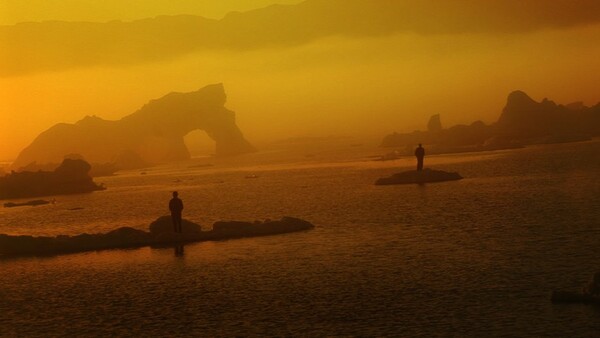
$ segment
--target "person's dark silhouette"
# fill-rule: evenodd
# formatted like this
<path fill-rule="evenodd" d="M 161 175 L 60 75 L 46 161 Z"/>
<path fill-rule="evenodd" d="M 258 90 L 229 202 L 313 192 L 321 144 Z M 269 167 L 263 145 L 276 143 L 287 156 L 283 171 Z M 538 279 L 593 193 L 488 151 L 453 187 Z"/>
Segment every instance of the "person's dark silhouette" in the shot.
<path fill-rule="evenodd" d="M 182 216 L 183 204 L 182 200 L 178 198 L 178 192 L 175 191 L 172 198 L 169 203 L 169 207 L 171 214 L 175 233 L 182 233 Z"/>
<path fill-rule="evenodd" d="M 417 171 L 422 171 L 423 169 L 423 165 L 425 154 L 425 150 L 422 146 L 422 144 L 419 144 L 415 151 L 415 155 L 417 158 Z"/>

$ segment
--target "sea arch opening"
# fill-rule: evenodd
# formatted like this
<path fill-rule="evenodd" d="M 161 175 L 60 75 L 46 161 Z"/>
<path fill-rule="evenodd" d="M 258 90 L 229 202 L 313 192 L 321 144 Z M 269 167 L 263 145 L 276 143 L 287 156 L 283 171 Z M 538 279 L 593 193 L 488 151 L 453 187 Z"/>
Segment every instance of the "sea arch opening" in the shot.
<path fill-rule="evenodd" d="M 192 158 L 202 158 L 215 156 L 216 148 L 216 142 L 208 135 L 206 131 L 201 129 L 197 129 L 188 133 L 184 137 L 184 142 Z"/>

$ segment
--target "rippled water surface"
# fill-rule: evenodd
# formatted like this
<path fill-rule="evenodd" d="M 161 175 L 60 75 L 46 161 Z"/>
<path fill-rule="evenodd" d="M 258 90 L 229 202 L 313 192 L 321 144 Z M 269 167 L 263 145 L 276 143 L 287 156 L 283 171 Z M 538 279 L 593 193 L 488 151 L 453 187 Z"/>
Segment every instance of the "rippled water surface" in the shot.
<path fill-rule="evenodd" d="M 465 180 L 419 186 L 373 186 L 374 181 L 412 163 L 412 159 L 389 162 L 351 160 L 328 161 L 318 157 L 285 163 L 249 165 L 241 169 L 218 165 L 205 168 L 174 167 L 149 170 L 145 176 L 136 171 L 97 180 L 108 185 L 109 190 L 83 195 L 57 197 L 54 205 L 0 210 L 0 233 L 39 235 L 73 234 L 108 231 L 120 226 L 143 228 L 165 211 L 170 191 L 177 189 L 185 202 L 185 217 L 209 228 L 214 221 L 225 219 L 254 220 L 288 215 L 307 219 L 317 226 L 311 231 L 287 235 L 186 245 L 183 257 L 174 256 L 174 248 L 147 248 L 96 252 L 40 258 L 17 258 L 0 260 L 0 336 L 93 336 L 97 335 L 206 336 L 262 335 L 293 336 L 528 336 L 587 337 L 600 335 L 600 307 L 578 305 L 552 305 L 549 300 L 552 289 L 580 289 L 600 267 L 600 142 L 531 147 L 512 151 L 430 157 L 427 164 L 438 169 L 461 172 Z M 255 179 L 244 178 L 251 173 L 260 176 Z"/>

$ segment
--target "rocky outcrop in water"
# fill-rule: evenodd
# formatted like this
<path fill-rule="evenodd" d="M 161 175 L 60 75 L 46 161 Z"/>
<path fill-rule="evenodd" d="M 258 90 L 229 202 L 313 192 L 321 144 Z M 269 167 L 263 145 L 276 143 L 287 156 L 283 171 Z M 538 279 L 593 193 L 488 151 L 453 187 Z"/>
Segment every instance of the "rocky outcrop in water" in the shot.
<path fill-rule="evenodd" d="M 20 207 L 27 206 L 35 206 L 46 205 L 52 203 L 51 201 L 43 200 L 31 200 L 33 201 L 21 202 L 20 203 L 10 202 L 5 203 L 2 205 L 6 208 Z"/>
<path fill-rule="evenodd" d="M 105 189 L 104 187 L 95 183 L 89 174 L 91 168 L 89 164 L 82 160 L 77 160 L 65 159 L 60 166 L 53 171 L 23 172 L 15 172 L 0 178 L 0 199 L 33 197 L 91 192 Z"/>
<path fill-rule="evenodd" d="M 170 234 L 174 232 L 174 226 L 173 228 L 172 218 L 169 216 L 164 216 L 159 218 L 150 224 L 149 229 L 151 235 L 156 237 L 166 233 L 166 234 Z M 201 226 L 197 224 L 184 219 L 182 219 L 182 233 L 187 235 L 190 234 L 197 234 L 202 232 Z"/>
<path fill-rule="evenodd" d="M 597 272 L 589 283 L 583 288 L 582 292 L 562 291 L 553 291 L 551 299 L 553 303 L 572 303 L 591 304 L 600 305 L 600 272 Z"/>
<path fill-rule="evenodd" d="M 432 116 L 429 122 L 427 131 L 417 131 L 410 133 L 396 133 L 385 136 L 382 142 L 382 147 L 403 147 L 406 155 L 411 154 L 416 144 L 421 143 L 425 144 L 429 154 L 483 151 L 518 148 L 525 144 L 558 143 L 587 140 L 595 136 L 600 136 L 600 103 L 593 107 L 586 107 L 580 103 L 565 105 L 559 105 L 546 99 L 541 102 L 537 102 L 521 91 L 515 91 L 508 96 L 506 104 L 497 122 L 489 126 L 478 120 L 469 125 L 456 125 L 446 129 L 442 128 L 439 115 Z"/>
<path fill-rule="evenodd" d="M 159 218 L 150 225 L 150 231 L 146 231 L 125 227 L 103 234 L 83 234 L 75 236 L 40 237 L 26 236 L 13 236 L 0 234 L 0 256 L 39 255 L 45 255 L 122 248 L 132 248 L 146 246 L 158 246 L 175 245 L 201 241 L 220 240 L 281 234 L 309 230 L 315 227 L 311 223 L 297 218 L 287 217 L 275 221 L 255 222 L 223 221 L 215 223 L 211 231 L 201 231 L 201 226 L 183 219 L 183 233 L 174 233 L 170 216 L 164 216 Z"/>
<path fill-rule="evenodd" d="M 459 180 L 464 178 L 457 173 L 441 171 L 439 170 L 425 169 L 420 171 L 413 170 L 395 174 L 386 178 L 381 178 L 376 181 L 375 185 L 385 185 L 408 184 L 420 184 L 448 181 Z"/>
<path fill-rule="evenodd" d="M 438 114 L 431 116 L 429 121 L 427 125 L 427 130 L 430 132 L 439 132 L 442 130 L 443 130 L 441 122 L 441 118 L 439 114 Z"/>
<path fill-rule="evenodd" d="M 115 163 L 90 163 L 91 168 L 89 174 L 93 177 L 99 177 L 112 176 L 121 169 L 128 169 L 129 167 L 125 166 L 118 160 L 114 162 L 118 162 L 121 163 L 121 168 L 118 168 Z M 37 162 L 33 162 L 23 167 L 19 167 L 16 171 L 20 172 L 24 171 L 28 171 L 32 172 L 37 171 L 53 171 L 60 166 L 60 163 L 50 163 L 38 164 Z M 75 159 L 82 160 L 87 162 L 84 157 L 78 154 L 69 154 L 64 156 L 64 159 Z"/>
<path fill-rule="evenodd" d="M 105 120 L 95 116 L 88 116 L 74 124 L 61 123 L 52 127 L 38 136 L 33 143 L 23 150 L 13 164 L 14 168 L 24 167 L 34 162 L 41 166 L 47 163 L 58 163 L 68 154 L 78 154 L 91 163 L 113 163 L 120 169 L 133 169 L 155 164 L 190 159 L 190 154 L 184 142 L 184 136 L 195 130 L 204 130 L 215 142 L 217 156 L 223 156 L 247 153 L 255 150 L 245 139 L 235 122 L 235 114 L 224 107 L 226 95 L 222 84 L 211 85 L 191 93 L 171 93 L 159 99 L 151 101 L 136 112 L 117 121 Z"/>
<path fill-rule="evenodd" d="M 587 304 L 591 304 L 600 305 L 600 296 L 596 296 L 588 294 L 576 292 L 564 291 L 553 291 L 551 298 L 552 303 L 572 303 Z"/>

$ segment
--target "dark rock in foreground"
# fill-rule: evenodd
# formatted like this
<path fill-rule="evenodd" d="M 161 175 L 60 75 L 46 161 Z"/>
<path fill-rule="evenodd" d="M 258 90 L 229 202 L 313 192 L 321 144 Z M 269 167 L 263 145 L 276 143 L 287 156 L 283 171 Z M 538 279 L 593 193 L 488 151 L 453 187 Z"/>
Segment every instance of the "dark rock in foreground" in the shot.
<path fill-rule="evenodd" d="M 459 180 L 464 178 L 457 173 L 428 169 L 424 169 L 423 171 L 417 171 L 415 170 L 398 173 L 386 178 L 381 178 L 376 181 L 375 185 L 412 184 L 421 184 L 448 181 Z"/>
<path fill-rule="evenodd" d="M 149 229 L 151 235 L 156 236 L 160 235 L 164 233 L 173 233 L 174 229 L 171 216 L 162 216 L 150 224 Z M 201 226 L 197 224 L 184 219 L 182 219 L 182 233 L 186 235 L 189 234 L 197 234 L 201 232 Z"/>
<path fill-rule="evenodd" d="M 95 183 L 89 174 L 91 167 L 88 163 L 82 160 L 65 159 L 60 166 L 53 171 L 23 172 L 15 172 L 0 178 L 0 199 L 5 198 L 20 198 L 83 193 L 106 189 L 104 187 Z"/>
<path fill-rule="evenodd" d="M 574 303 L 589 304 L 593 304 L 600 305 L 600 296 L 596 296 L 588 294 L 566 291 L 554 291 L 552 295 L 551 299 L 553 303 Z"/>
<path fill-rule="evenodd" d="M 551 299 L 553 303 L 574 303 L 585 304 L 600 305 L 600 271 L 595 273 L 591 281 L 583 288 L 581 292 L 561 291 L 553 291 Z"/>
<path fill-rule="evenodd" d="M 47 255 L 108 249 L 131 248 L 146 246 L 162 246 L 212 240 L 224 240 L 237 238 L 263 236 L 288 233 L 309 230 L 315 227 L 311 223 L 297 218 L 287 217 L 275 221 L 255 222 L 223 221 L 214 223 L 212 231 L 201 231 L 200 225 L 184 220 L 182 224 L 183 233 L 174 233 L 170 216 L 165 216 L 158 219 L 150 225 L 150 232 L 126 227 L 120 228 L 104 234 L 83 234 L 75 236 L 38 237 L 26 236 L 13 236 L 0 234 L 0 257 L 5 257 L 25 255 Z"/>

